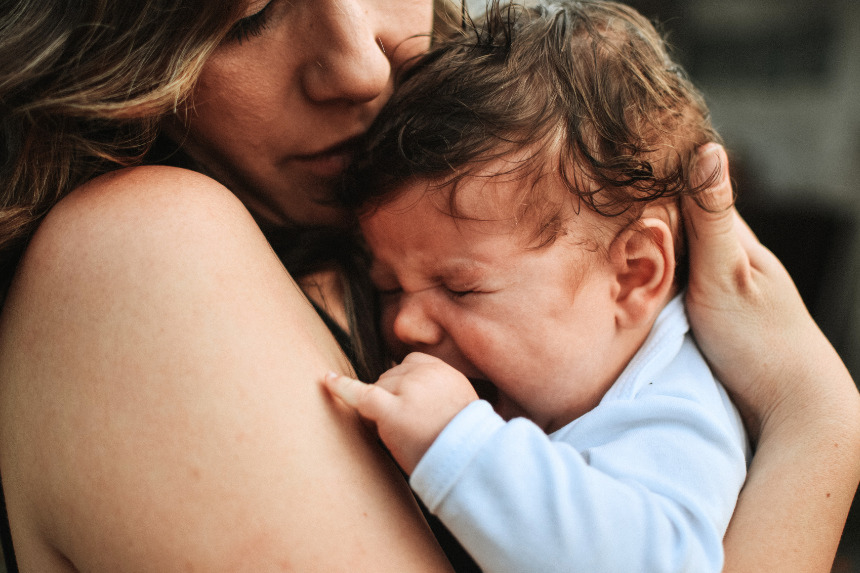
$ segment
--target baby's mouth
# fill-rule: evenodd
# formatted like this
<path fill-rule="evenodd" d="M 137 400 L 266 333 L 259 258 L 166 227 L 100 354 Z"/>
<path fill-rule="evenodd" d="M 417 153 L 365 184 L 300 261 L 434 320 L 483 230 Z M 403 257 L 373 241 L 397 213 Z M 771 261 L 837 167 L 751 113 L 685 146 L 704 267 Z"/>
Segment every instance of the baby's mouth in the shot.
<path fill-rule="evenodd" d="M 532 419 L 528 412 L 502 392 L 490 381 L 485 379 L 479 378 L 469 377 L 470 382 L 480 398 L 489 402 L 497 414 L 507 421 L 517 417 L 524 417 Z"/>

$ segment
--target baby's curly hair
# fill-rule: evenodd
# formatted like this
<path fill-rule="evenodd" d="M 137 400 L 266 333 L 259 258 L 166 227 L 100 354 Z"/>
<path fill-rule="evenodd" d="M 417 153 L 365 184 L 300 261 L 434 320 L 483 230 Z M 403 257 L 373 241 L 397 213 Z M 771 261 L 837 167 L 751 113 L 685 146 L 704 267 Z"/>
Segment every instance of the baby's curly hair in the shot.
<path fill-rule="evenodd" d="M 552 242 L 563 212 L 535 206 L 546 197 L 537 183 L 549 173 L 557 173 L 567 190 L 593 210 L 608 217 L 625 214 L 633 222 L 646 202 L 697 194 L 712 183 L 715 176 L 696 185 L 691 179 L 698 146 L 719 140 L 702 97 L 676 63 L 669 56 L 663 39 L 648 20 L 628 6 L 608 1 L 544 0 L 525 4 L 493 2 L 479 21 L 470 21 L 459 36 L 438 43 L 399 78 L 395 93 L 367 134 L 366 149 L 356 161 L 342 200 L 361 213 L 391 199 L 405 182 L 422 179 L 453 190 L 449 199 L 452 215 L 456 216 L 456 184 L 498 158 L 509 159 L 510 174 L 531 182 L 532 194 L 522 208 L 541 213 L 538 233 L 542 243 Z"/>

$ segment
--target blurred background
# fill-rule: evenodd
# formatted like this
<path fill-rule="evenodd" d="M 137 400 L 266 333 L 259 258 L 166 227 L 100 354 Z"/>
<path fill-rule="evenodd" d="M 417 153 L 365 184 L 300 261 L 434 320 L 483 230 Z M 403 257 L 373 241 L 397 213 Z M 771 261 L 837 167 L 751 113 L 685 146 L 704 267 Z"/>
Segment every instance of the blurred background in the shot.
<path fill-rule="evenodd" d="M 623 0 L 659 24 L 675 55 L 705 96 L 715 124 L 725 141 L 738 191 L 738 208 L 764 244 L 777 254 L 792 275 L 810 311 L 846 363 L 856 382 L 860 377 L 860 291 L 860 234 L 857 227 L 860 205 L 860 2 L 849 0 Z M 846 526 L 834 572 L 860 573 L 860 509 L 857 498 Z M 473 12 L 485 7 L 485 0 L 466 0 Z"/>

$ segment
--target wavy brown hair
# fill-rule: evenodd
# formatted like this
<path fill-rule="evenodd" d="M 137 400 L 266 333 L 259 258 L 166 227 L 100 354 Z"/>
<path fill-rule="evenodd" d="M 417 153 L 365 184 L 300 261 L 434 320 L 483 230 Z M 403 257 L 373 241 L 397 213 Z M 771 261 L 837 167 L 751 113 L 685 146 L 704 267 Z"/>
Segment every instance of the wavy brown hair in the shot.
<path fill-rule="evenodd" d="M 44 215 L 71 190 L 106 171 L 147 162 L 164 162 L 193 169 L 196 165 L 158 130 L 164 118 L 183 107 L 206 61 L 241 16 L 247 2 L 240 0 L 7 0 L 0 13 L 0 301 L 1 305 L 21 253 Z M 356 367 L 366 379 L 373 379 L 388 365 L 371 318 L 373 302 L 360 257 L 345 251 L 343 234 L 316 229 L 275 230 L 267 236 L 295 277 L 334 263 L 342 273 L 347 309 L 354 338 Z M 459 4 L 450 0 L 435 0 L 434 35 L 447 37 L 459 28 L 463 16 Z"/>
<path fill-rule="evenodd" d="M 8 0 L 0 13 L 0 280 L 0 293 L 10 278 L 17 258 L 40 220 L 57 201 L 81 183 L 112 169 L 141 163 L 157 138 L 162 117 L 177 110 L 190 94 L 204 64 L 238 18 L 245 4 L 239 0 Z M 450 0 L 436 0 L 436 35 L 448 35 L 460 24 L 461 10 Z"/>
<path fill-rule="evenodd" d="M 0 168 L 0 263 L 3 277 L 8 281 L 18 254 L 44 214 L 69 191 L 97 175 L 118 167 L 139 163 L 154 140 L 160 119 L 175 109 L 189 95 L 202 66 L 227 31 L 242 5 L 229 0 L 10 0 L 0 15 Z"/>
<path fill-rule="evenodd" d="M 702 97 L 668 53 L 664 40 L 648 20 L 626 5 L 606 1 L 544 0 L 525 4 L 492 2 L 485 17 L 471 23 L 458 37 L 438 44 L 402 77 L 395 93 L 369 132 L 365 154 L 356 162 L 354 183 L 342 196 L 347 205 L 365 210 L 391 199 L 402 184 L 417 177 L 438 183 L 440 188 L 453 185 L 449 200 L 452 215 L 456 215 L 456 183 L 498 158 L 508 159 L 512 174 L 530 182 L 533 191 L 521 208 L 538 214 L 537 237 L 542 244 L 552 240 L 561 226 L 562 209 L 558 201 L 547 203 L 546 186 L 536 185 L 549 171 L 559 174 L 568 191 L 596 212 L 609 216 L 625 215 L 633 221 L 644 203 L 684 195 L 695 196 L 713 180 L 696 183 L 691 178 L 698 146 L 718 139 Z"/>

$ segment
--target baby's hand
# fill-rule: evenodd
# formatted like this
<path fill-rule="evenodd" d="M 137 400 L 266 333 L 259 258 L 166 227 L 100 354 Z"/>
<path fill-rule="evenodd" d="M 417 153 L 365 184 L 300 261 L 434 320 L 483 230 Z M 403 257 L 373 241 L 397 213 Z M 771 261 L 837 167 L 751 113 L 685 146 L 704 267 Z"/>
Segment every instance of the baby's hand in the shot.
<path fill-rule="evenodd" d="M 325 384 L 329 391 L 357 410 L 360 415 L 376 424 L 379 435 L 401 467 L 410 474 L 436 438 L 457 413 L 478 398 L 468 379 L 461 373 L 438 358 L 419 353 L 411 353 L 398 365 L 384 373 L 375 384 L 370 385 L 351 378 L 330 373 L 325 377 Z"/>

